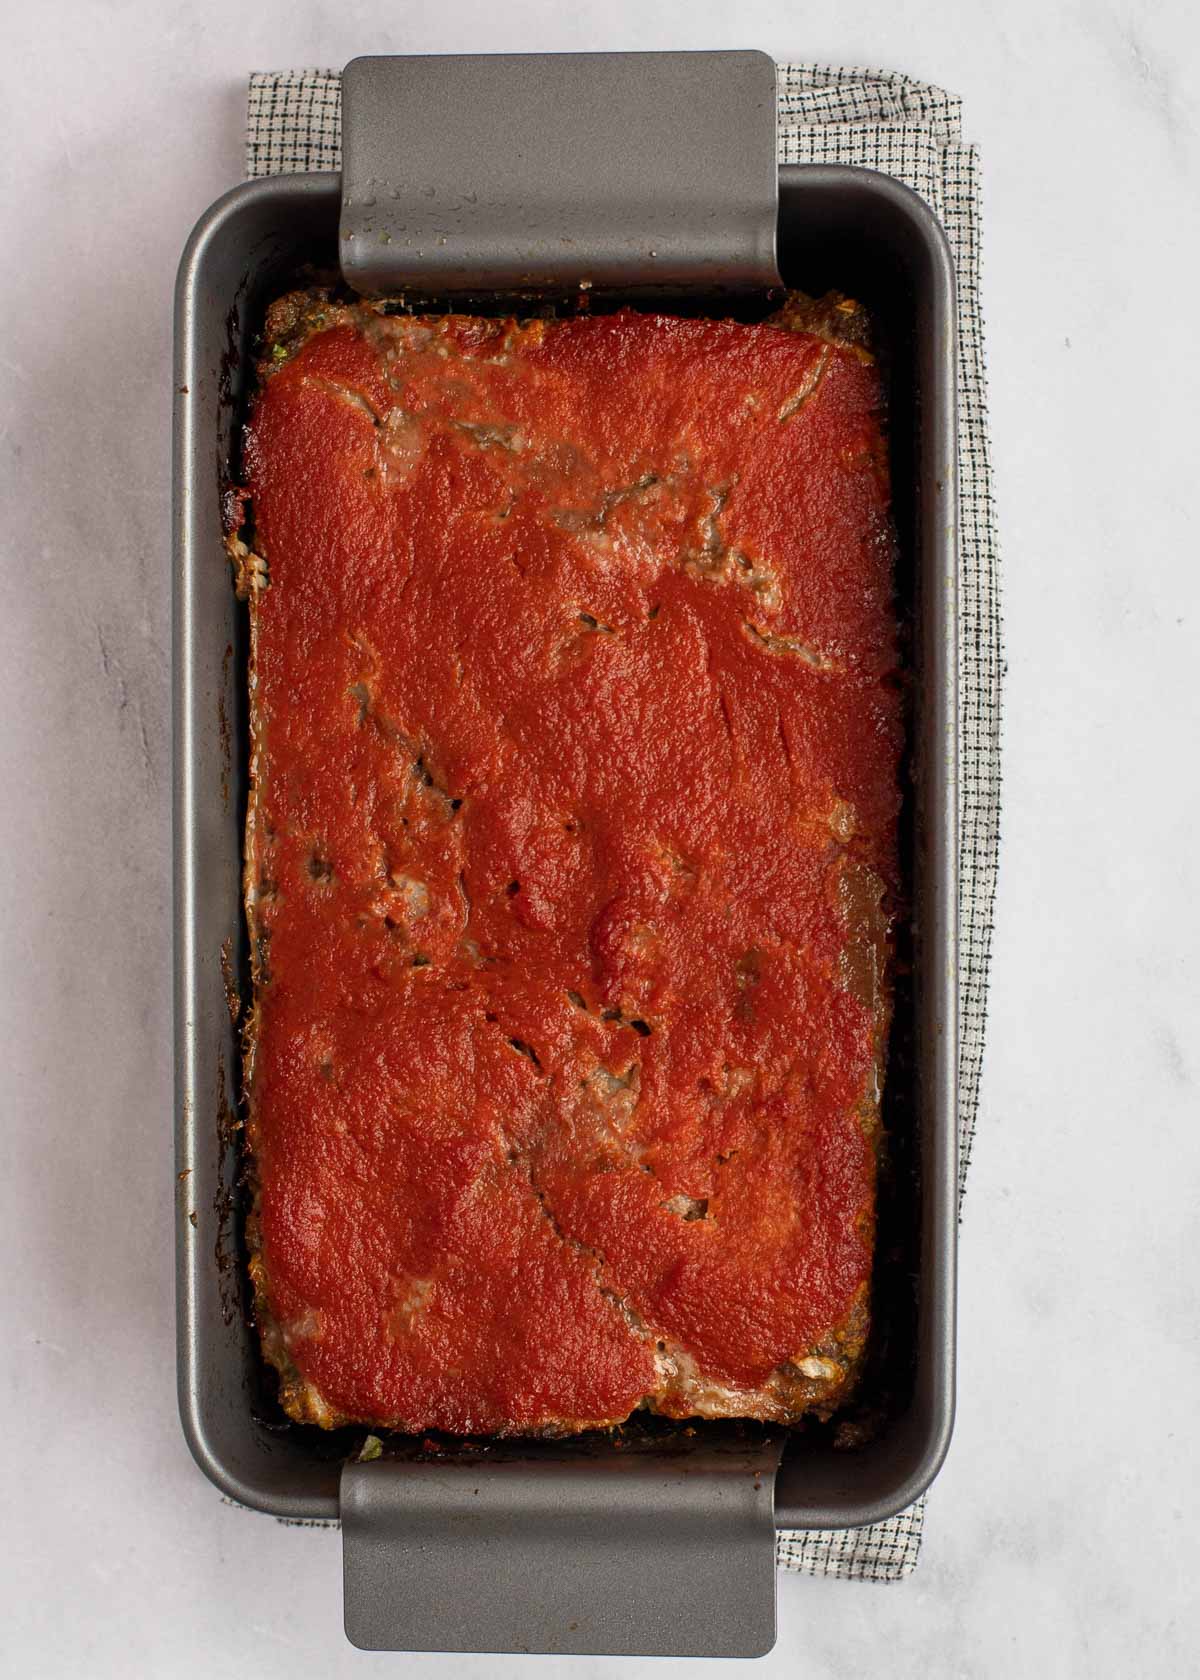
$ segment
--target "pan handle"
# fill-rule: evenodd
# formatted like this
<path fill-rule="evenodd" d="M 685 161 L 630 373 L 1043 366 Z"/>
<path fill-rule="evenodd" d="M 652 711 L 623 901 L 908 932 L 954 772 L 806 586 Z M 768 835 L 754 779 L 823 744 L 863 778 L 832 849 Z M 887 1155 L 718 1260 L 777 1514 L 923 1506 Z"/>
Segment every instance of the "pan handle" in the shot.
<path fill-rule="evenodd" d="M 346 282 L 360 293 L 556 295 L 683 295 L 692 291 L 759 292 L 782 286 L 776 262 L 778 202 L 776 65 L 761 51 L 359 57 L 343 71 L 341 262 Z"/>
<path fill-rule="evenodd" d="M 766 1653 L 775 1642 L 775 1554 L 774 1483 L 784 1438 L 774 1434 L 762 1442 L 673 1454 L 611 1450 L 585 1460 L 435 1463 L 388 1460 L 347 1464 L 341 1482 L 346 1633 L 354 1645 L 369 1650 L 749 1657 Z"/>

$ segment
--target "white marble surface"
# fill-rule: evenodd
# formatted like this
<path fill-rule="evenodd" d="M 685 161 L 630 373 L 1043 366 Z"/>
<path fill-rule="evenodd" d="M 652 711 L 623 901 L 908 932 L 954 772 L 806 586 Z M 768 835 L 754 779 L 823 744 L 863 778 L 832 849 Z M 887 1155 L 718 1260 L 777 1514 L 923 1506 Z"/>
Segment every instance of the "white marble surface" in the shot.
<path fill-rule="evenodd" d="M 3 58 L 2 484 L 0 887 L 3 893 L 0 1251 L 5 1494 L 0 1641 L 7 1673 L 41 1676 L 322 1676 L 410 1672 L 443 1676 L 676 1674 L 681 1664 L 361 1657 L 342 1642 L 337 1536 L 284 1528 L 224 1506 L 188 1460 L 175 1419 L 171 1295 L 168 506 L 169 331 L 172 271 L 191 220 L 240 173 L 243 82 L 249 68 L 341 63 L 359 51 L 757 45 L 787 57 L 898 67 L 960 91 L 986 166 L 985 279 L 1008 641 L 1004 845 L 985 1091 L 963 1240 L 960 1412 L 955 1446 L 930 1500 L 924 1560 L 912 1581 L 886 1589 L 781 1577 L 779 1647 L 747 1674 L 814 1676 L 1177 1676 L 1197 1666 L 1200 1111 L 1198 561 L 1195 521 L 1200 30 L 1190 4 L 1049 0 L 994 7 L 873 0 L 846 8 L 612 0 L 604 7 L 330 3 L 60 3 L 8 14 Z"/>

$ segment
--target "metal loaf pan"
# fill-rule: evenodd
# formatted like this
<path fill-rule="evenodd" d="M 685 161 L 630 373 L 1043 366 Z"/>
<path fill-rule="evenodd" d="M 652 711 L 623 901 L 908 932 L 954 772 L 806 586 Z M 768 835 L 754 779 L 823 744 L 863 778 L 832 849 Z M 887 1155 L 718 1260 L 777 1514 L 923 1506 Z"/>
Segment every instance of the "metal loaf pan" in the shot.
<path fill-rule="evenodd" d="M 902 930 L 895 1030 L 884 1102 L 890 1145 L 881 1191 L 871 1367 L 855 1445 L 834 1427 L 802 1428 L 788 1440 L 774 1486 L 774 1521 L 779 1528 L 846 1527 L 879 1521 L 909 1504 L 935 1476 L 948 1446 L 953 1410 L 956 1201 L 956 523 L 955 320 L 952 266 L 942 231 L 927 206 L 900 184 L 867 170 L 809 165 L 779 168 L 778 260 L 785 283 L 813 293 L 836 287 L 872 310 L 886 352 L 901 591 L 912 680 L 904 841 L 911 895 L 911 924 Z M 334 1519 L 346 1513 L 342 1468 L 363 1432 L 328 1435 L 286 1423 L 273 1405 L 247 1314 L 237 1247 L 239 1046 L 228 998 L 244 955 L 240 865 L 247 779 L 244 610 L 235 600 L 221 543 L 221 497 L 235 470 L 254 341 L 266 305 L 307 264 L 338 265 L 340 182 L 335 174 L 296 174 L 242 184 L 217 202 L 196 225 L 183 257 L 177 288 L 174 495 L 175 1002 L 178 1390 L 183 1429 L 195 1460 L 220 1490 L 244 1505 L 284 1518 Z M 490 1647 L 693 1653 L 698 1647 L 668 1605 L 661 1639 L 602 1631 L 558 1635 L 498 1628 Z M 590 1459 L 571 1444 L 536 1450 L 538 1485 L 559 1512 L 589 1497 Z M 679 1495 L 651 1473 L 636 1490 L 638 1509 L 662 1516 L 653 1541 L 659 1557 L 669 1550 Z M 492 1501 L 516 1520 L 511 1455 L 473 1464 Z M 435 1628 L 411 1647 L 477 1648 Z M 671 1462 L 650 1440 L 640 1452 L 642 1470 Z M 765 1643 L 733 1633 L 723 1649 L 748 1654 Z M 704 1543 L 720 1551 L 723 1530 L 715 1519 Z"/>

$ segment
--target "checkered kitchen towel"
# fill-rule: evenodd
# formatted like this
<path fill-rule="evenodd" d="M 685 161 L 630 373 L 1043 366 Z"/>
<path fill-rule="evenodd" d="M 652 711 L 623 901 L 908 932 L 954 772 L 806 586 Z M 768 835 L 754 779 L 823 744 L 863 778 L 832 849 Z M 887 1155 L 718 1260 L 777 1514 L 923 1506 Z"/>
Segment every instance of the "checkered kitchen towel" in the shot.
<path fill-rule="evenodd" d="M 928 201 L 946 227 L 957 270 L 960 389 L 959 425 L 961 550 L 960 563 L 961 847 L 960 956 L 960 1195 L 971 1153 L 984 1039 L 987 976 L 997 860 L 1000 792 L 1000 689 L 1002 662 L 998 555 L 987 430 L 983 325 L 980 304 L 980 200 L 978 153 L 961 139 L 959 98 L 898 74 L 785 63 L 779 66 L 779 161 L 851 164 L 872 168 L 901 179 Z M 254 73 L 249 87 L 246 166 L 249 176 L 340 168 L 340 75 L 333 70 Z M 864 1580 L 897 1580 L 909 1574 L 918 1560 L 924 1499 L 888 1522 L 846 1531 L 790 1531 L 779 1535 L 779 1564 L 814 1574 Z"/>

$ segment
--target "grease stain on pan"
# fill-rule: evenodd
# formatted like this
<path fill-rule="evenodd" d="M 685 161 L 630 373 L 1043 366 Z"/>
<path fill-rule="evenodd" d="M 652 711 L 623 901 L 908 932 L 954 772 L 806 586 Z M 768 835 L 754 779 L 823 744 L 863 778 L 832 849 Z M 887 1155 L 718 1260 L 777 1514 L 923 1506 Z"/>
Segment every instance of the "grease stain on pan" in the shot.
<path fill-rule="evenodd" d="M 223 810 L 228 811 L 230 804 L 232 769 L 232 733 L 226 701 L 233 650 L 232 643 L 227 643 L 222 660 L 221 679 L 217 705 L 218 725 L 221 759 L 220 789 Z"/>
<path fill-rule="evenodd" d="M 241 1305 L 240 1269 L 238 1264 L 235 1221 L 236 1209 L 236 1193 L 241 1171 L 241 1136 L 243 1124 L 231 1104 L 228 1092 L 224 1053 L 221 1049 L 217 1056 L 216 1131 L 218 1150 L 217 1185 L 212 1204 L 216 1222 L 214 1253 L 218 1278 L 222 1319 L 226 1326 L 234 1323 L 239 1316 Z"/>
<path fill-rule="evenodd" d="M 220 957 L 222 981 L 225 999 L 232 1025 L 236 1028 L 240 1019 L 242 1003 L 233 967 L 233 940 L 230 934 L 222 943 Z"/>

